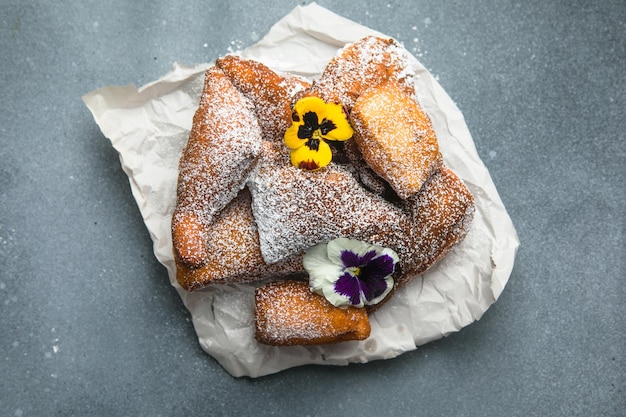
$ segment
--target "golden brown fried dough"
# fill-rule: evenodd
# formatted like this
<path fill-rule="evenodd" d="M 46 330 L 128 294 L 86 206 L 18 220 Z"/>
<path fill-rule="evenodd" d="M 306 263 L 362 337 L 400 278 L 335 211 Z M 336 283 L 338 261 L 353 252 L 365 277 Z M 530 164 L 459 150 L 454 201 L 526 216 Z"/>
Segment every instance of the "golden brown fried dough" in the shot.
<path fill-rule="evenodd" d="M 339 50 L 324 70 L 321 77 L 311 88 L 312 92 L 327 102 L 341 103 L 349 113 L 359 96 L 368 89 L 388 80 L 395 80 L 407 94 L 414 95 L 413 73 L 407 63 L 408 55 L 404 49 L 392 39 L 386 39 L 370 36 L 350 44 Z"/>
<path fill-rule="evenodd" d="M 354 168 L 355 176 L 360 183 L 368 190 L 377 195 L 384 196 L 388 191 L 390 187 L 388 183 L 374 171 L 371 168 L 363 158 L 362 154 L 357 145 L 356 140 L 349 140 L 344 143 L 344 154 L 346 158 Z"/>
<path fill-rule="evenodd" d="M 419 193 L 402 202 L 402 207 L 411 220 L 407 231 L 406 240 L 397 246 L 403 251 L 399 253 L 402 261 L 402 273 L 395 277 L 394 288 L 386 298 L 376 305 L 366 307 L 370 314 L 379 308 L 392 297 L 396 290 L 432 266 L 456 245 L 464 239 L 471 226 L 475 210 L 474 200 L 472 195 L 460 178 L 449 168 L 443 166 L 428 179 Z"/>
<path fill-rule="evenodd" d="M 261 151 L 262 142 L 260 129 L 251 103 L 233 85 L 225 74 L 219 69 L 213 67 L 205 73 L 205 83 L 199 107 L 194 116 L 192 128 L 187 144 L 180 159 L 176 205 L 172 219 L 172 233 L 176 260 L 190 268 L 196 268 L 205 264 L 208 256 L 206 242 L 208 238 L 208 227 L 216 214 L 226 206 L 244 186 L 245 180 Z"/>
<path fill-rule="evenodd" d="M 335 307 L 322 296 L 310 291 L 308 283 L 299 281 L 276 281 L 256 289 L 255 298 L 256 339 L 261 343 L 280 346 L 299 345 L 312 345 L 334 343 L 352 340 L 363 340 L 369 337 L 371 329 L 366 310 L 353 307 L 343 308 Z"/>
<path fill-rule="evenodd" d="M 269 265 L 264 262 L 261 254 L 258 233 L 252 213 L 250 193 L 246 187 L 219 214 L 208 228 L 209 238 L 206 242 L 206 249 L 208 253 L 206 265 L 192 270 L 181 263 L 177 263 L 177 280 L 184 289 L 191 291 L 213 284 L 234 283 L 240 283 L 253 281 L 271 276 L 278 277 L 297 273 L 303 270 L 301 256 L 293 257 L 282 262 Z"/>
<path fill-rule="evenodd" d="M 307 249 L 313 245 L 339 237 L 346 237 L 394 248 L 399 236 L 405 234 L 408 219 L 400 209 L 382 198 L 365 190 L 345 167 L 332 164 L 319 171 L 307 171 L 296 168 L 287 163 L 264 157 L 258 164 L 248 183 L 253 199 L 252 206 L 259 232 L 262 252 L 266 262 L 271 263 L 288 258 Z"/>
<path fill-rule="evenodd" d="M 263 135 L 264 139 L 274 141 L 282 141 L 285 132 L 291 123 L 291 97 L 289 88 L 295 86 L 289 82 L 295 82 L 295 80 L 288 81 L 277 74 L 264 64 L 253 60 L 245 60 L 233 55 L 229 55 L 216 61 L 216 66 L 222 70 L 228 76 L 235 87 L 253 103 Z"/>
<path fill-rule="evenodd" d="M 306 95 L 312 85 L 307 81 L 298 76 L 287 74 L 280 74 L 282 80 L 280 86 L 285 89 L 287 93 L 291 100 L 290 105 L 290 109 L 301 98 Z"/>
<path fill-rule="evenodd" d="M 405 199 L 418 192 L 424 183 L 442 164 L 442 157 L 440 153 L 436 136 L 429 118 L 413 98 L 409 96 L 394 82 L 387 82 L 363 93 L 356 102 L 351 113 L 351 120 L 355 133 L 354 138 L 365 160 L 372 169 L 388 182 L 401 199 Z"/>
<path fill-rule="evenodd" d="M 180 161 L 176 208 L 171 221 L 178 281 L 184 289 L 191 291 L 211 285 L 281 278 L 303 272 L 302 255 L 307 248 L 340 237 L 349 237 L 396 250 L 401 261 L 395 277 L 394 289 L 382 303 L 368 308 L 338 308 L 310 290 L 307 282 L 293 280 L 269 282 L 255 291 L 256 339 L 261 343 L 278 346 L 323 344 L 366 339 L 370 333 L 369 314 L 386 302 L 398 288 L 433 265 L 467 234 L 475 210 L 473 196 L 456 174 L 442 164 L 436 137 L 429 119 L 414 99 L 413 75 L 404 50 L 391 39 L 368 37 L 345 47 L 337 53 L 314 86 L 296 77 L 278 75 L 262 63 L 231 56 L 218 59 L 215 66 L 206 72 L 204 89 L 189 139 Z M 333 149 L 338 158 L 323 170 L 312 172 L 297 169 L 290 164 L 289 151 L 283 144 L 283 136 L 291 121 L 291 105 L 304 95 L 316 95 L 328 102 L 341 103 L 350 117 L 356 136 L 341 150 Z"/>
<path fill-rule="evenodd" d="M 461 179 L 449 168 L 442 166 L 440 170 L 430 177 L 420 192 L 405 202 L 405 209 L 410 217 L 411 226 L 410 230 L 413 250 L 410 262 L 405 269 L 413 274 L 424 272 L 443 256 L 455 245 L 464 239 L 471 226 L 475 210 L 474 198 Z"/>

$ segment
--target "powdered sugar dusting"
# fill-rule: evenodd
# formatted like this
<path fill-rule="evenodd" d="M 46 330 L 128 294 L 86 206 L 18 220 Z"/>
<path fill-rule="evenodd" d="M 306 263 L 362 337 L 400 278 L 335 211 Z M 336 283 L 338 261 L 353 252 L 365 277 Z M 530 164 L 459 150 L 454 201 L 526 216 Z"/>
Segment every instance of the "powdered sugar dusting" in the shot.
<path fill-rule="evenodd" d="M 345 143 L 344 147 L 346 156 L 354 168 L 356 178 L 364 187 L 375 194 L 382 196 L 388 191 L 389 186 L 384 179 L 371 169 L 371 168 L 364 160 L 355 140 L 350 140 Z"/>
<path fill-rule="evenodd" d="M 304 93 L 311 87 L 310 83 L 300 77 L 290 74 L 280 74 L 283 78 L 280 84 L 280 87 L 285 89 L 289 97 L 291 97 L 291 105 L 295 104 L 298 98 Z"/>
<path fill-rule="evenodd" d="M 206 71 L 204 89 L 201 96 L 200 105 L 194 116 L 192 130 L 179 164 L 176 207 L 172 219 L 174 247 L 177 258 L 182 259 L 191 266 L 198 267 L 206 262 L 207 252 L 202 243 L 206 240 L 208 227 L 214 216 L 228 204 L 245 184 L 245 180 L 261 150 L 261 131 L 251 103 L 235 88 L 221 70 L 214 67 Z"/>
<path fill-rule="evenodd" d="M 338 237 L 346 237 L 375 243 L 382 235 L 392 237 L 402 234 L 407 223 L 404 215 L 397 207 L 364 189 L 347 169 L 337 164 L 331 164 L 322 170 L 311 172 L 298 169 L 287 163 L 277 163 L 273 158 L 265 158 L 258 165 L 251 177 L 249 184 L 253 200 L 253 211 L 258 227 L 260 237 L 261 251 L 266 262 L 272 263 L 294 255 L 316 244 L 328 241 Z"/>
<path fill-rule="evenodd" d="M 284 134 L 291 122 L 291 97 L 285 86 L 284 79 L 266 66 L 258 62 L 250 60 L 244 60 L 232 55 L 221 58 L 216 61 L 216 66 L 224 71 L 237 89 L 243 93 L 252 103 L 265 140 L 276 141 L 282 141 Z"/>
<path fill-rule="evenodd" d="M 370 89 L 358 98 L 351 114 L 351 122 L 355 131 L 355 139 L 364 158 L 372 169 L 388 182 L 401 198 L 405 199 L 419 191 L 426 179 L 441 166 L 442 160 L 436 136 L 429 119 L 414 99 L 410 97 L 393 81 L 389 81 L 375 88 Z"/>
<path fill-rule="evenodd" d="M 354 107 L 352 121 L 356 133 L 354 142 L 335 152 L 338 160 L 320 171 L 304 171 L 291 166 L 288 150 L 282 142 L 285 115 L 296 95 L 307 94 L 308 83 L 295 77 L 279 76 L 261 64 L 230 56 L 217 62 L 227 73 L 217 67 L 206 73 L 215 79 L 205 87 L 190 139 L 180 164 L 179 202 L 176 213 L 191 212 L 203 221 L 196 233 L 205 241 L 206 263 L 190 268 L 179 264 L 178 279 L 184 287 L 192 290 L 213 283 L 245 282 L 302 273 L 302 252 L 310 247 L 340 237 L 347 237 L 393 249 L 400 257 L 401 270 L 408 277 L 429 267 L 467 232 L 473 213 L 473 199 L 462 182 L 441 164 L 436 138 L 429 121 L 404 84 L 413 84 L 403 49 L 392 40 L 366 38 L 339 51 L 320 82 L 308 90 L 343 95 Z M 420 175 L 418 184 L 409 192 L 402 192 L 416 175 Z M 230 141 L 213 141 L 212 137 L 227 137 L 222 128 L 232 130 Z M 400 123 L 411 133 L 403 138 L 394 129 Z M 371 145 L 383 136 L 383 150 Z M 391 93 L 384 89 L 388 86 L 395 88 Z"/>
<path fill-rule="evenodd" d="M 446 167 L 442 167 L 439 171 L 432 175 L 418 194 L 404 202 L 404 207 L 411 218 L 413 226 L 410 230 L 412 245 L 412 252 L 411 261 L 406 266 L 406 272 L 421 273 L 431 266 L 457 243 L 463 239 L 469 230 L 473 219 L 475 209 L 474 198 L 464 184 L 453 171 Z"/>
<path fill-rule="evenodd" d="M 204 91 L 201 98 L 200 106 L 194 117 L 193 127 L 179 166 L 178 196 L 177 211 L 182 212 L 190 210 L 198 213 L 198 218 L 209 224 L 215 214 L 226 206 L 243 186 L 247 175 L 261 150 L 261 132 L 250 102 L 236 90 L 219 70 L 213 68 L 207 71 Z"/>
<path fill-rule="evenodd" d="M 365 310 L 354 308 L 338 308 L 331 305 L 321 296 L 310 291 L 306 282 L 290 281 L 283 281 L 270 283 L 257 289 L 255 293 L 256 337 L 259 342 L 274 345 L 316 344 L 340 340 L 357 340 L 366 338 L 370 331 L 369 321 Z"/>
<path fill-rule="evenodd" d="M 210 255 L 205 266 L 191 270 L 180 264 L 178 265 L 179 281 L 184 288 L 190 291 L 203 287 L 209 284 L 224 283 L 238 283 L 254 281 L 270 276 L 276 277 L 296 274 L 303 270 L 301 256 L 295 256 L 278 263 L 267 265 L 261 255 L 258 232 L 252 213 L 250 192 L 245 187 L 219 214 L 210 227 L 210 237 L 206 240 L 207 251 Z"/>
<path fill-rule="evenodd" d="M 366 37 L 359 41 L 348 45 L 338 51 L 336 55 L 326 68 L 321 77 L 313 86 L 312 90 L 326 101 L 342 103 L 349 112 L 357 98 L 368 89 L 390 79 L 396 80 L 411 97 L 414 93 L 413 71 L 408 63 L 408 52 L 392 39 L 384 39 L 376 37 Z"/>

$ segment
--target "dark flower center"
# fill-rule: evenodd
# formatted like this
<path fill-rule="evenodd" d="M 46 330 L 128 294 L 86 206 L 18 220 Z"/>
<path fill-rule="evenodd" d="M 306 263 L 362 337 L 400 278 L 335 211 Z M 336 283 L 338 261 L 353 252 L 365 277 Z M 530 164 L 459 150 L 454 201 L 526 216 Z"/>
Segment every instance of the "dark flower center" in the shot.
<path fill-rule="evenodd" d="M 362 256 L 359 255 L 349 250 L 345 250 L 341 252 L 340 258 L 345 268 L 349 268 L 360 267 L 358 268 L 364 267 L 377 255 L 376 251 L 369 251 Z"/>
<path fill-rule="evenodd" d="M 331 120 L 323 119 L 321 124 L 319 124 L 317 114 L 310 111 L 304 114 L 303 119 L 304 123 L 298 129 L 298 138 L 303 139 L 310 139 L 315 137 L 317 139 L 320 135 L 325 135 L 336 128 L 336 126 Z M 316 131 L 320 130 L 319 131 L 316 136 Z"/>
<path fill-rule="evenodd" d="M 305 144 L 309 149 L 313 151 L 317 151 L 319 148 L 320 143 L 320 139 L 314 138 L 309 138 Z"/>
<path fill-rule="evenodd" d="M 319 127 L 322 134 L 323 135 L 325 135 L 336 128 L 336 126 L 332 121 L 325 119 L 324 119 Z"/>
<path fill-rule="evenodd" d="M 370 251 L 361 256 L 349 250 L 344 250 L 340 256 L 343 264 L 345 268 L 350 269 L 353 273 L 345 272 L 335 284 L 335 291 L 349 298 L 351 303 L 354 305 L 358 304 L 360 297 L 359 293 L 363 293 L 365 299 L 369 301 L 381 295 L 388 288 L 384 278 L 394 272 L 394 263 L 392 258 L 387 255 L 383 255 L 377 256 L 376 251 Z"/>

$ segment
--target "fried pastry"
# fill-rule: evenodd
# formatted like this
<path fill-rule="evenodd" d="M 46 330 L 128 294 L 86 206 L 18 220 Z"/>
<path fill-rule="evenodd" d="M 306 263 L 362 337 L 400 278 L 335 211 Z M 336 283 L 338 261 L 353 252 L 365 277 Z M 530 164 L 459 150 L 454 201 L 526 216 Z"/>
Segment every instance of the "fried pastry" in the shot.
<path fill-rule="evenodd" d="M 290 108 L 311 89 L 311 84 L 306 80 L 300 77 L 294 75 L 288 74 L 280 74 L 282 80 L 279 85 L 284 88 L 291 100 Z"/>
<path fill-rule="evenodd" d="M 413 250 L 404 270 L 408 273 L 404 279 L 400 278 L 400 282 L 404 281 L 409 276 L 424 272 L 443 256 L 456 244 L 463 240 L 471 227 L 475 211 L 474 199 L 471 193 L 460 178 L 449 168 L 443 166 L 430 177 L 420 192 L 405 201 L 404 208 L 410 218 L 411 227 L 410 231 Z"/>
<path fill-rule="evenodd" d="M 327 102 L 341 103 L 349 113 L 359 96 L 368 89 L 388 80 L 395 80 L 407 94 L 414 95 L 413 73 L 408 64 L 408 54 L 394 39 L 385 39 L 378 37 L 370 36 L 350 44 L 339 50 L 327 66 L 318 81 L 313 84 L 311 92 Z"/>
<path fill-rule="evenodd" d="M 374 312 L 393 296 L 394 292 L 415 277 L 423 273 L 431 267 L 456 245 L 464 239 L 471 226 L 475 211 L 474 198 L 461 179 L 449 168 L 443 166 L 427 180 L 420 192 L 401 203 L 402 208 L 409 218 L 409 227 L 405 236 L 406 241 L 398 244 L 403 251 L 400 255 L 402 259 L 402 273 L 395 277 L 394 288 L 386 298 L 377 304 L 367 308 L 369 313 Z"/>
<path fill-rule="evenodd" d="M 190 268 L 198 268 L 206 263 L 208 254 L 206 243 L 209 238 L 208 228 L 214 216 L 228 204 L 244 186 L 246 178 L 261 151 L 261 131 L 252 104 L 233 85 L 228 78 L 220 69 L 213 67 L 206 71 L 204 87 L 199 107 L 194 116 L 192 127 L 187 144 L 183 151 L 179 165 L 176 206 L 172 218 L 172 232 L 175 256 L 180 263 Z"/>
<path fill-rule="evenodd" d="M 398 236 L 406 232 L 407 218 L 400 209 L 382 198 L 365 190 L 345 167 L 336 164 L 332 164 L 319 171 L 305 171 L 291 166 L 288 162 L 276 163 L 274 159 L 266 158 L 259 162 L 254 172 L 250 177 L 249 186 L 252 196 L 252 206 L 260 237 L 261 251 L 266 262 L 273 263 L 290 257 L 320 242 L 325 242 L 338 237 L 346 237 L 366 241 L 383 246 L 392 247 L 400 240 Z"/>
<path fill-rule="evenodd" d="M 258 234 L 251 207 L 251 197 L 248 189 L 244 188 L 216 217 L 214 222 L 208 228 L 209 238 L 206 243 L 206 249 L 208 253 L 206 264 L 198 268 L 189 268 L 178 261 L 177 266 L 177 281 L 186 290 L 193 291 L 211 284 L 226 283 L 239 283 L 248 282 L 271 276 L 277 277 L 296 274 L 302 270 L 302 261 L 300 256 L 295 256 L 280 262 L 269 265 L 264 261 L 260 251 L 260 246 Z"/>
<path fill-rule="evenodd" d="M 390 81 L 368 90 L 359 97 L 355 104 L 350 117 L 355 133 L 354 138 L 365 160 L 372 169 L 388 182 L 400 198 L 405 199 L 417 193 L 425 181 L 442 165 L 442 158 L 438 145 L 437 138 L 429 118 L 413 98 L 409 96 L 394 82 Z"/>
<path fill-rule="evenodd" d="M 204 88 L 188 142 L 180 159 L 176 206 L 171 220 L 178 284 L 190 292 L 210 285 L 272 280 L 255 290 L 256 341 L 272 346 L 313 345 L 365 339 L 371 334 L 368 316 L 386 302 L 396 290 L 432 266 L 468 233 L 475 210 L 473 197 L 459 177 L 443 164 L 432 122 L 415 99 L 413 74 L 406 51 L 391 39 L 367 37 L 340 50 L 313 86 L 298 77 L 278 74 L 261 63 L 232 56 L 221 58 L 206 72 Z M 323 145 L 332 149 L 332 163 L 319 165 L 315 171 L 297 168 L 289 152 L 301 150 L 315 152 Z M 301 113 L 291 111 L 296 101 L 305 96 L 316 96 L 327 102 Z M 338 127 L 337 119 L 350 124 L 345 138 L 328 134 Z M 303 281 L 305 263 L 313 284 Z M 338 247 L 328 242 L 339 238 L 344 246 Z M 348 308 L 334 307 L 331 301 L 338 305 L 348 300 Z M 379 251 L 394 252 L 392 256 L 378 256 Z"/>
<path fill-rule="evenodd" d="M 222 70 L 230 79 L 234 86 L 252 102 L 265 140 L 282 141 L 284 133 L 291 123 L 291 94 L 295 94 L 294 88 L 298 89 L 295 79 L 286 79 L 280 76 L 264 64 L 253 60 L 245 60 L 233 55 L 229 55 L 216 60 L 216 66 Z"/>
<path fill-rule="evenodd" d="M 299 281 L 275 281 L 255 290 L 255 314 L 256 330 L 255 337 L 260 343 L 277 346 L 326 344 L 354 340 L 363 340 L 369 337 L 371 329 L 368 316 L 365 310 L 353 307 L 343 308 L 335 307 L 322 296 L 311 292 L 307 282 Z"/>

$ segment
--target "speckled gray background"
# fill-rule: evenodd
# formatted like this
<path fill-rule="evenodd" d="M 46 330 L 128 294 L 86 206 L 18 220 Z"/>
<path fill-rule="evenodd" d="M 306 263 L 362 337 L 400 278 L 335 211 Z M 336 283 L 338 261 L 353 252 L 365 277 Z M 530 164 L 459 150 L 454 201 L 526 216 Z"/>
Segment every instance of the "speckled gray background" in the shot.
<path fill-rule="evenodd" d="M 244 1 L 0 1 L 0 416 L 243 416 L 247 415 L 356 416 L 619 416 L 626 410 L 625 287 L 626 150 L 625 123 L 626 4 L 622 1 L 318 1 L 320 5 L 357 22 L 397 38 L 429 68 L 463 112 L 478 149 L 517 228 L 522 243 L 511 278 L 499 301 L 476 323 L 448 337 L 391 360 L 344 367 L 305 366 L 256 380 L 233 378 L 199 348 L 189 316 L 152 253 L 151 243 L 114 150 L 101 134 L 80 96 L 105 85 L 145 84 L 167 73 L 174 61 L 185 64 L 201 63 L 257 42 L 278 20 L 302 2 L 276 0 L 267 3 Z"/>

